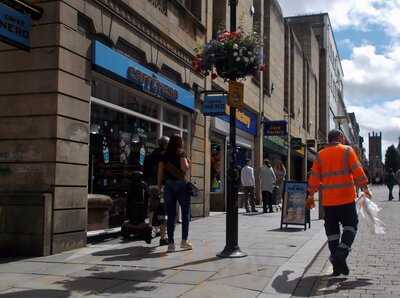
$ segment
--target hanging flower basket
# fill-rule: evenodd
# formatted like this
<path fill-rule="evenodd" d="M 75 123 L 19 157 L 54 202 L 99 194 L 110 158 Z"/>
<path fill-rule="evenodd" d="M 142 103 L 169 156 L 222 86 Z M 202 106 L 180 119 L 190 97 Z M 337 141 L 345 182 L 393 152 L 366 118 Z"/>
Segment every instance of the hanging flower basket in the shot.
<path fill-rule="evenodd" d="M 240 30 L 233 32 L 223 32 L 218 35 L 217 39 L 212 40 L 204 45 L 203 47 L 195 49 L 196 55 L 193 61 L 193 66 L 197 72 L 199 72 L 206 76 L 211 75 L 214 80 L 218 75 L 226 81 L 231 80 L 236 81 L 241 79 L 245 79 L 246 76 L 253 75 L 265 66 L 259 64 L 260 46 L 259 38 L 256 33 L 247 35 Z"/>

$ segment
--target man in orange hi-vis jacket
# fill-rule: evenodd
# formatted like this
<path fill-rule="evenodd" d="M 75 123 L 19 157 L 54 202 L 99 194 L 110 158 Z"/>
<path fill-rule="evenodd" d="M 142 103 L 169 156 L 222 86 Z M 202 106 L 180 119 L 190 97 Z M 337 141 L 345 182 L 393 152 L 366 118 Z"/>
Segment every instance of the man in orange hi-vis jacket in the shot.
<path fill-rule="evenodd" d="M 314 205 L 314 193 L 320 190 L 320 197 L 325 213 L 325 229 L 328 240 L 328 245 L 331 253 L 330 260 L 333 266 L 333 275 L 336 276 L 341 274 L 348 275 L 349 271 L 346 260 L 357 232 L 358 219 L 355 202 L 356 196 L 356 187 L 358 187 L 370 198 L 371 194 L 368 188 L 368 180 L 354 150 L 349 146 L 343 145 L 345 141 L 343 133 L 338 130 L 333 130 L 329 132 L 328 139 L 329 144 L 317 154 L 316 160 L 314 161 L 311 174 L 308 181 L 308 193 L 307 206 L 312 208 Z M 342 225 L 342 236 L 341 233 L 339 223 Z"/>

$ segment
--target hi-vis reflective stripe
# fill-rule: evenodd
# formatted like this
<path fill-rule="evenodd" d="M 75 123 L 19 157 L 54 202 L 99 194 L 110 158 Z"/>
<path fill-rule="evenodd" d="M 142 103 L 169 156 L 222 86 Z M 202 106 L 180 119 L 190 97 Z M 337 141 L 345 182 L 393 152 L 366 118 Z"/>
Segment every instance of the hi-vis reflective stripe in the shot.
<path fill-rule="evenodd" d="M 344 160 L 344 167 L 345 175 L 348 174 L 350 174 L 350 168 L 349 164 L 350 160 L 350 147 L 345 147 Z"/>
<path fill-rule="evenodd" d="M 335 235 L 331 235 L 327 236 L 329 242 L 331 241 L 335 241 L 340 239 L 340 234 L 333 234 Z"/>
<path fill-rule="evenodd" d="M 345 170 L 337 170 L 339 171 L 335 171 L 324 173 L 322 173 L 321 176 L 323 178 L 332 177 L 346 175 L 349 173 Z"/>
<path fill-rule="evenodd" d="M 338 247 L 345 249 L 350 251 L 351 247 L 342 242 L 343 243 L 340 243 Z"/>
<path fill-rule="evenodd" d="M 367 179 L 363 176 L 359 177 L 354 180 L 356 184 L 358 184 L 365 181 Z"/>
<path fill-rule="evenodd" d="M 352 232 L 354 234 L 358 233 L 357 232 L 357 230 L 352 226 L 343 226 L 343 232 L 348 231 Z"/>
<path fill-rule="evenodd" d="M 357 162 L 351 166 L 351 170 L 354 171 L 359 168 L 363 166 L 358 162 Z"/>
<path fill-rule="evenodd" d="M 342 183 L 340 184 L 333 184 L 325 185 L 321 185 L 321 190 L 325 190 L 342 189 L 355 187 L 353 183 Z"/>

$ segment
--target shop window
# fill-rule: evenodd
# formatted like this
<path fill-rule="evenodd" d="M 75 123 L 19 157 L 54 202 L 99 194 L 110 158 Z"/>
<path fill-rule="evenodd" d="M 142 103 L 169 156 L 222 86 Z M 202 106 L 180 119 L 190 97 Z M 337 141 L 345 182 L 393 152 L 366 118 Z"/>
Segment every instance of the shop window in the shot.
<path fill-rule="evenodd" d="M 123 38 L 119 38 L 116 45 L 116 49 L 129 57 L 142 64 L 146 64 L 147 63 L 146 54 L 144 51 L 137 47 L 133 45 L 124 39 Z"/>
<path fill-rule="evenodd" d="M 227 6 L 226 1 L 214 0 L 213 3 L 213 36 L 212 36 L 214 40 L 217 36 L 218 31 L 222 31 L 226 29 L 226 20 Z"/>
<path fill-rule="evenodd" d="M 165 108 L 164 111 L 164 121 L 172 125 L 179 127 L 181 127 L 180 118 L 180 113 L 176 111 L 171 109 Z"/>
<path fill-rule="evenodd" d="M 187 115 L 183 115 L 183 119 L 182 126 L 184 129 L 188 129 L 189 127 L 189 117 Z"/>
<path fill-rule="evenodd" d="M 182 78 L 181 74 L 170 67 L 168 65 L 164 64 L 163 64 L 161 68 L 161 69 L 160 73 L 164 75 L 166 77 L 173 81 L 173 82 L 180 83 L 182 82 Z"/>
<path fill-rule="evenodd" d="M 127 90 L 127 89 L 108 83 L 107 81 L 96 78 L 93 85 L 93 96 L 95 97 L 132 110 L 150 117 L 155 118 L 159 118 L 159 113 L 160 105 L 156 103 Z"/>
<path fill-rule="evenodd" d="M 110 227 L 120 226 L 125 218 L 126 194 L 133 171 L 138 170 L 142 171 L 145 156 L 153 150 L 157 145 L 157 141 L 159 133 L 159 125 L 155 123 L 116 111 L 96 104 L 92 104 L 91 114 L 91 118 L 89 184 L 89 191 L 93 193 L 109 195 L 114 201 L 113 207 L 110 213 Z"/>
<path fill-rule="evenodd" d="M 180 131 L 175 129 L 168 126 L 163 126 L 163 136 L 171 137 L 171 136 L 176 134 L 181 135 Z"/>

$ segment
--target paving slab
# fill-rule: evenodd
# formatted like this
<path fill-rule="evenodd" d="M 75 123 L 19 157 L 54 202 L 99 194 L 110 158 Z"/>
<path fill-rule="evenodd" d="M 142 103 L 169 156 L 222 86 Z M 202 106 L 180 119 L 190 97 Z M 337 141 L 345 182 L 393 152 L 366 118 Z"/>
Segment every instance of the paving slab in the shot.
<path fill-rule="evenodd" d="M 138 241 L 127 242 L 117 238 L 54 256 L 17 261 L 0 264 L 0 274 L 15 274 L 16 283 L 4 281 L 1 290 L 5 290 L 28 296 L 42 292 L 44 298 L 54 293 L 53 297 L 84 297 L 88 298 L 103 297 L 238 297 L 285 297 L 293 292 L 307 267 L 326 240 L 321 221 L 313 221 L 311 229 L 306 230 L 295 228 L 280 230 L 280 215 L 276 213 L 251 216 L 239 215 L 239 246 L 249 255 L 245 258 L 235 259 L 222 259 L 216 256 L 225 246 L 225 215 L 222 214 L 193 221 L 190 226 L 190 238 L 194 245 L 193 251 L 178 251 L 174 253 L 166 253 L 167 247 L 158 247 L 158 238 L 151 245 Z M 176 227 L 176 242 L 180 242 L 180 227 Z M 392 279 L 399 273 L 394 271 L 384 273 Z M 393 283 L 385 286 L 394 288 L 398 285 Z M 318 215 L 316 209 L 313 213 L 313 219 Z M 376 287 L 364 291 L 377 291 Z"/>

